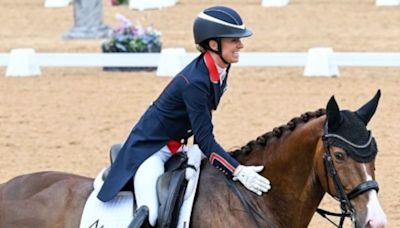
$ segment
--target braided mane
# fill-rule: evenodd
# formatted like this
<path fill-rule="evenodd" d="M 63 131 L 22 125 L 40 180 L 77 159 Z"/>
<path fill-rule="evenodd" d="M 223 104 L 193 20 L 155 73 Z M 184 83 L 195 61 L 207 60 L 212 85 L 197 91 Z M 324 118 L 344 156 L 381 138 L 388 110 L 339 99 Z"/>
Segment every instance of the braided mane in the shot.
<path fill-rule="evenodd" d="M 244 146 L 239 149 L 230 152 L 233 157 L 236 158 L 243 155 L 248 155 L 257 145 L 265 146 L 271 138 L 275 137 L 280 138 L 283 133 L 287 131 L 293 131 L 299 124 L 306 123 L 310 120 L 316 118 L 317 118 L 327 113 L 325 109 L 319 109 L 314 112 L 307 112 L 301 115 L 290 120 L 286 125 L 281 125 L 283 126 L 276 127 L 271 131 L 264 134 L 249 142 Z"/>

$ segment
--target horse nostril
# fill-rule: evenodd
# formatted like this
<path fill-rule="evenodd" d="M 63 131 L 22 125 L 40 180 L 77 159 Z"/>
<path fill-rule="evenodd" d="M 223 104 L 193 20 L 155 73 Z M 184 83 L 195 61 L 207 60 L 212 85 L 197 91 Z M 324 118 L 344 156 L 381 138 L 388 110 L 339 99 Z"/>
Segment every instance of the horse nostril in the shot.
<path fill-rule="evenodd" d="M 382 220 L 383 221 L 375 220 L 372 219 L 368 221 L 366 225 L 366 228 L 385 228 L 386 226 L 386 222 Z"/>

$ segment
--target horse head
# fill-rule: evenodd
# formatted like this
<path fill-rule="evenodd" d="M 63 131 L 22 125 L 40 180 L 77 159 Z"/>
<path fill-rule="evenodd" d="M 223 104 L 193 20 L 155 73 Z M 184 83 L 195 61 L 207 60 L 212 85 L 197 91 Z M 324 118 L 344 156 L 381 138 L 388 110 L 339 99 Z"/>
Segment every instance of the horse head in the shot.
<path fill-rule="evenodd" d="M 216 224 L 216 220 L 222 220 L 216 227 L 223 226 L 227 223 L 232 224 L 239 224 L 237 228 L 253 224 L 259 227 L 284 227 L 303 228 L 307 227 L 316 211 L 321 214 L 330 216 L 332 213 L 317 208 L 326 193 L 338 200 L 342 213 L 337 215 L 341 217 L 338 227 L 342 227 L 345 217 L 351 217 L 353 224 L 356 228 L 377 228 L 386 226 L 387 220 L 377 198 L 378 184 L 375 180 L 375 160 L 377 153 L 377 146 L 375 140 L 367 126 L 375 112 L 380 98 L 380 90 L 372 99 L 356 111 L 340 110 L 334 96 L 329 100 L 326 109 L 320 109 L 314 112 L 307 112 L 298 117 L 293 118 L 287 123 L 261 135 L 240 148 L 230 152 L 242 165 L 263 165 L 264 169 L 261 174 L 270 180 L 272 188 L 267 194 L 259 196 L 243 189 L 243 191 L 235 190 L 224 183 L 220 185 L 217 191 L 224 193 L 216 197 L 213 193 L 217 190 L 202 190 L 199 196 L 197 215 L 201 214 L 201 208 L 210 208 L 209 202 L 219 206 L 224 205 L 225 209 L 220 219 L 210 219 L 208 224 Z M 216 183 L 220 173 L 211 168 L 203 173 L 203 184 Z M 222 211 L 216 211 L 208 210 L 211 218 Z M 196 219 L 204 221 L 204 216 L 200 216 Z"/>
<path fill-rule="evenodd" d="M 379 189 L 378 184 L 375 180 L 375 158 L 378 151 L 375 140 L 371 133 L 367 128 L 368 123 L 376 111 L 380 96 L 379 89 L 375 96 L 369 101 L 355 112 L 347 110 L 340 110 L 335 98 L 332 96 L 327 105 L 322 144 L 319 149 L 323 156 L 323 163 L 318 170 L 318 176 L 325 191 L 339 201 L 342 210 L 341 227 L 345 215 L 351 217 L 355 227 L 386 227 L 386 217 L 380 205 L 377 197 L 377 193 Z"/>

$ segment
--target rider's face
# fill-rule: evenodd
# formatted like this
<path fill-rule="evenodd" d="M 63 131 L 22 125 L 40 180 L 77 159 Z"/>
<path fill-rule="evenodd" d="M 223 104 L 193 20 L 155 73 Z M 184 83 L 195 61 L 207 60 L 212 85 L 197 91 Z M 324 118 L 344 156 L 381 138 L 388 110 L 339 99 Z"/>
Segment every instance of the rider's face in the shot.
<path fill-rule="evenodd" d="M 240 39 L 241 38 L 222 38 L 221 41 L 222 51 L 222 55 L 225 60 L 229 63 L 237 63 L 239 60 L 239 50 L 243 48 L 243 44 Z"/>
<path fill-rule="evenodd" d="M 243 44 L 240 39 L 241 38 L 221 38 L 221 43 L 222 55 L 225 60 L 229 63 L 237 63 L 239 60 L 239 50 L 243 48 Z M 215 59 L 217 64 L 222 67 L 226 67 L 228 65 L 227 64 L 223 62 L 221 58 L 215 54 L 213 52 L 213 55 L 215 55 Z M 211 40 L 209 44 L 212 49 L 216 51 L 218 50 L 218 45 L 217 41 L 213 40 Z"/>

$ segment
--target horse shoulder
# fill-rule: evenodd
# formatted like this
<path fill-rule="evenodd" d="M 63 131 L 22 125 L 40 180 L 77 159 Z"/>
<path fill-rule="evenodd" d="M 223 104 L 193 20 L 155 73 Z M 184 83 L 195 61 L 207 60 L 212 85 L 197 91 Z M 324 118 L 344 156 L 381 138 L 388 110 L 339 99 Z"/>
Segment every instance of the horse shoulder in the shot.
<path fill-rule="evenodd" d="M 225 227 L 235 228 L 246 227 L 250 227 L 246 225 L 247 215 L 241 208 L 240 202 L 236 200 L 224 179 L 224 175 L 218 170 L 208 163 L 204 163 L 202 167 L 197 193 L 192 215 L 191 224 L 191 228 L 204 227 L 216 228 Z"/>

